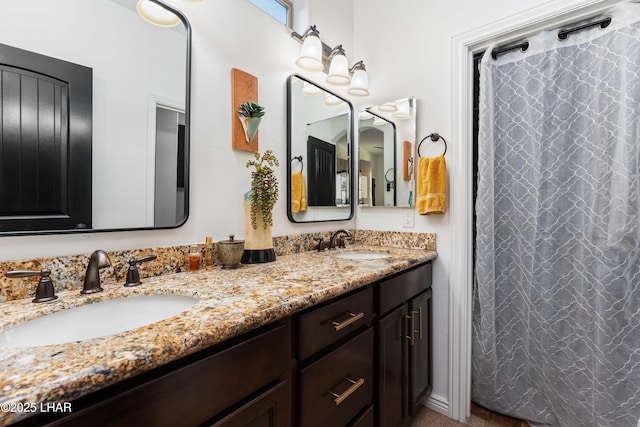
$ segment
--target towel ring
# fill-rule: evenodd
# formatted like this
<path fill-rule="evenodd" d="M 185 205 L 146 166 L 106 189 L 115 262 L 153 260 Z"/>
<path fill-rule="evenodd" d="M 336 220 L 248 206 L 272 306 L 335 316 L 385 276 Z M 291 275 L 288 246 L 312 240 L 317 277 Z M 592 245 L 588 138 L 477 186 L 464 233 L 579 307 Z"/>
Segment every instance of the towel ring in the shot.
<path fill-rule="evenodd" d="M 422 139 L 419 144 L 417 150 L 418 156 L 421 157 L 420 154 L 420 147 L 422 143 L 423 142 L 428 138 L 429 138 L 434 142 L 436 142 L 441 139 L 443 141 L 444 145 L 444 151 L 442 155 L 445 155 L 447 151 L 447 143 L 445 139 L 437 133 L 431 133 L 431 134 Z"/>
<path fill-rule="evenodd" d="M 295 160 L 299 161 L 301 165 L 301 169 L 300 172 L 302 172 L 304 167 L 303 158 L 303 157 L 301 154 L 300 156 L 296 156 L 291 159 L 291 163 L 292 162 Z"/>

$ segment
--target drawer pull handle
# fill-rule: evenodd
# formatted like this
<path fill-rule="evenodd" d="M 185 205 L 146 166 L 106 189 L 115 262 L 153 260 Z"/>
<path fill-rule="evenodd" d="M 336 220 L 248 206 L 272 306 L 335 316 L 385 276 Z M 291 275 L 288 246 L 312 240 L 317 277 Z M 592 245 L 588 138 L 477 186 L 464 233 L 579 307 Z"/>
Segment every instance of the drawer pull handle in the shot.
<path fill-rule="evenodd" d="M 359 388 L 363 385 L 365 381 L 364 378 L 360 378 L 359 380 L 355 381 L 347 377 L 346 380 L 352 384 L 350 387 L 341 394 L 337 394 L 332 391 L 329 391 L 330 394 L 335 397 L 334 401 L 336 406 L 339 405 Z"/>
<path fill-rule="evenodd" d="M 350 312 L 346 312 L 347 315 L 350 316 L 348 319 L 342 322 L 330 321 L 331 325 L 334 327 L 336 332 L 341 330 L 346 327 L 363 318 L 365 313 L 361 312 L 356 314 Z"/>
<path fill-rule="evenodd" d="M 422 307 L 420 307 L 418 308 L 419 318 L 419 339 L 422 340 L 423 338 L 423 312 Z"/>
<path fill-rule="evenodd" d="M 409 335 L 405 335 L 405 338 L 409 340 L 409 343 L 411 347 L 413 347 L 415 342 L 415 338 L 414 333 L 418 331 L 415 330 L 415 322 L 413 314 L 414 316 L 415 311 L 411 311 L 410 314 L 412 315 L 405 315 L 405 318 L 410 321 L 409 322 L 409 328 L 408 326 Z"/>

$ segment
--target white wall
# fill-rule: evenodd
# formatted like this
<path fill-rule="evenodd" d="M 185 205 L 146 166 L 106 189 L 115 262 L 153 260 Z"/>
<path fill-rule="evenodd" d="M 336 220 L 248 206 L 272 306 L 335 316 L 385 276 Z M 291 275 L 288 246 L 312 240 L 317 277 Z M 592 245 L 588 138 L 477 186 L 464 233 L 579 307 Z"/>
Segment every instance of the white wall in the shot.
<path fill-rule="evenodd" d="M 452 85 L 451 80 L 451 40 L 453 36 L 488 24 L 547 2 L 547 0 L 486 0 L 482 1 L 466 0 L 432 1 L 416 0 L 354 0 L 354 40 L 356 57 L 364 59 L 369 73 L 371 94 L 366 104 L 376 104 L 406 96 L 416 96 L 418 104 L 417 131 L 417 142 L 430 133 L 438 132 L 448 141 L 449 149 L 446 156 L 449 166 L 456 153 L 456 147 L 469 141 L 450 141 L 452 119 L 451 114 Z M 434 265 L 433 305 L 434 309 L 434 397 L 446 407 L 448 392 L 448 300 L 449 286 L 471 286 L 463 283 L 448 283 L 449 271 L 456 268 L 456 259 L 459 249 L 450 246 L 449 215 L 415 216 L 415 229 L 402 228 L 403 217 L 407 209 L 393 209 L 359 208 L 356 214 L 358 228 L 407 231 L 433 232 L 437 234 L 438 257 Z M 429 141 L 424 142 L 421 153 L 426 156 L 441 152 L 442 146 Z M 449 197 L 456 190 L 456 171 L 448 168 Z"/>

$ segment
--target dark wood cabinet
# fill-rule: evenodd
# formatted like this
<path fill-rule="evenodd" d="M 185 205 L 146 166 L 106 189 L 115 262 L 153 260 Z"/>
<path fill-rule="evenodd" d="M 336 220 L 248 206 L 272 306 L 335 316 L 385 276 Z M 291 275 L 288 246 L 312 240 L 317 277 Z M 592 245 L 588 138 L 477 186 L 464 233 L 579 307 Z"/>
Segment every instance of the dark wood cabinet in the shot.
<path fill-rule="evenodd" d="M 409 305 L 409 315 L 414 324 L 412 339 L 409 340 L 409 397 L 408 401 L 409 405 L 409 414 L 415 417 L 419 403 L 423 396 L 431 392 L 432 388 L 432 347 L 431 343 L 432 332 L 431 328 L 432 298 L 432 291 L 430 289 L 410 300 Z"/>
<path fill-rule="evenodd" d="M 402 305 L 378 321 L 377 329 L 378 339 L 378 410 L 379 425 L 387 427 L 402 425 L 407 418 L 408 407 L 407 402 L 407 362 L 406 327 L 407 305 Z"/>
<path fill-rule="evenodd" d="M 431 366 L 431 292 L 432 275 L 431 264 L 426 264 L 382 282 L 378 284 L 378 306 L 381 316 L 377 323 L 378 349 L 378 398 L 377 402 L 379 427 L 395 427 L 405 425 L 416 412 L 420 399 L 430 392 L 432 379 Z"/>

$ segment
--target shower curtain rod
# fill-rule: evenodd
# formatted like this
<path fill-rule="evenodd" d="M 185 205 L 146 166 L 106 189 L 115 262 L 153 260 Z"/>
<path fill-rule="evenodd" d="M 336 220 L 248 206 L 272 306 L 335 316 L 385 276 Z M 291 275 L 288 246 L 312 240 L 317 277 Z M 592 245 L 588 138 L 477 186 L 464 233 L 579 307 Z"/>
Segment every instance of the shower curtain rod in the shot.
<path fill-rule="evenodd" d="M 599 20 L 595 21 L 568 29 L 560 29 L 557 34 L 559 40 L 565 40 L 568 38 L 569 34 L 593 27 L 600 26 L 600 28 L 605 28 L 610 25 L 612 18 L 610 17 L 606 17 Z M 497 56 L 510 51 L 519 49 L 524 52 L 529 48 L 529 41 L 525 41 L 517 44 L 499 47 L 493 49 L 491 54 L 493 59 L 497 59 Z"/>

